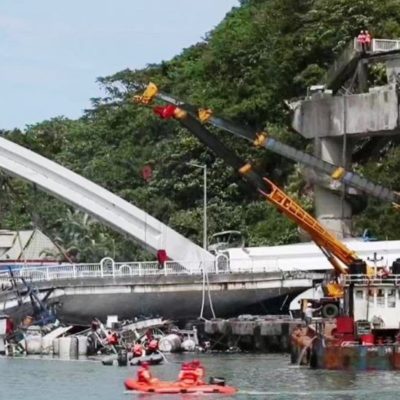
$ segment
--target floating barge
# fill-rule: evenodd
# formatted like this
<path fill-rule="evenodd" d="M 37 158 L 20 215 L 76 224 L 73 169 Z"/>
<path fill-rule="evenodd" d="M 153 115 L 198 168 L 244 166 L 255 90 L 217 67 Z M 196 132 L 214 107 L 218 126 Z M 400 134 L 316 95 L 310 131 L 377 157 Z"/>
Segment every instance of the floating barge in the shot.
<path fill-rule="evenodd" d="M 205 332 L 211 340 L 211 349 L 220 349 L 224 350 L 235 349 L 239 349 L 249 351 L 274 352 L 289 352 L 290 348 L 290 337 L 298 325 L 303 323 L 301 320 L 293 319 L 286 315 L 282 316 L 273 315 L 267 316 L 260 316 L 244 315 L 237 318 L 225 319 L 216 319 L 205 321 Z"/>
<path fill-rule="evenodd" d="M 370 277 L 364 274 L 343 275 L 344 294 L 345 293 L 342 315 L 333 320 L 317 318 L 313 320 L 309 328 L 299 328 L 292 332 L 292 360 L 296 359 L 298 364 L 306 364 L 313 368 L 340 370 L 400 370 L 400 276 L 399 272 L 400 262 L 393 263 L 393 272 L 386 275 Z"/>

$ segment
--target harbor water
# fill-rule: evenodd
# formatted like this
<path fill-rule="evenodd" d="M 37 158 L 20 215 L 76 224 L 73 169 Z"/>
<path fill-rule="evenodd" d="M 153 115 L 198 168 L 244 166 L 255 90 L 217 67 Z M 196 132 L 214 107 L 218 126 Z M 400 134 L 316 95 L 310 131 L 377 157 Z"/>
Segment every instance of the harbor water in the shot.
<path fill-rule="evenodd" d="M 240 399 L 258 399 L 281 400 L 290 399 L 341 400 L 390 400 L 399 399 L 400 373 L 395 371 L 379 372 L 354 372 L 311 370 L 306 368 L 290 366 L 288 355 L 222 354 L 211 354 L 198 356 L 206 368 L 207 376 L 224 376 L 229 384 L 241 389 L 235 398 Z M 0 400 L 117 400 L 138 399 L 163 400 L 176 399 L 196 399 L 205 397 L 196 395 L 142 395 L 125 392 L 123 385 L 123 380 L 136 374 L 136 367 L 107 367 L 98 362 L 84 360 L 76 361 L 61 361 L 57 359 L 11 359 L 1 358 L 0 363 Z M 153 375 L 166 380 L 175 380 L 179 371 L 181 362 L 192 359 L 194 355 L 186 354 L 184 355 L 167 355 L 169 363 L 152 367 Z M 205 398 L 220 399 L 228 397 L 219 395 L 210 395 Z"/>

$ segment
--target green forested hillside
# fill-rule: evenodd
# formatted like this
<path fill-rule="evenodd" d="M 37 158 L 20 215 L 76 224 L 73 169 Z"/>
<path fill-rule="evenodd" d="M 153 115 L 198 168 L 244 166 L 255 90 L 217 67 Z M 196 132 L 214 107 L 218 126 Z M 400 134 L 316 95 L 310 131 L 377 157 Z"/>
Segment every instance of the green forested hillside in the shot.
<path fill-rule="evenodd" d="M 235 174 L 174 122 L 159 121 L 149 110 L 135 106 L 127 95 L 136 81 L 146 83 L 151 79 L 164 90 L 196 104 L 211 107 L 220 114 L 245 124 L 268 129 L 286 143 L 305 149 L 311 145 L 289 130 L 290 118 L 283 101 L 304 94 L 308 85 L 319 82 L 327 68 L 346 43 L 363 28 L 368 28 L 375 37 L 400 37 L 400 0 L 243 0 L 240 7 L 233 9 L 214 31 L 210 32 L 205 40 L 188 48 L 171 60 L 136 71 L 126 70 L 98 79 L 108 95 L 103 98 L 93 99 L 93 107 L 79 120 L 56 118 L 28 127 L 25 132 L 2 132 L 9 138 L 89 178 L 138 206 L 200 244 L 202 229 L 202 172 L 186 164 L 190 160 L 208 165 L 209 234 L 225 229 L 239 229 L 245 234 L 249 245 L 292 243 L 298 240 L 296 228 L 254 193 L 249 193 Z M 2 228 L 19 229 L 37 226 L 82 260 L 93 260 L 109 254 L 121 260 L 146 256 L 144 252 L 114 233 L 23 182 L 2 175 L 0 218 Z M 254 148 L 221 132 L 216 133 L 244 158 L 254 160 L 277 183 L 311 210 L 310 190 L 305 190 L 300 173 L 293 164 L 275 155 Z M 355 234 L 369 227 L 378 238 L 400 238 L 400 217 L 387 205 L 371 201 L 367 209 L 355 219 Z M 366 176 L 400 190 L 399 149 L 393 141 L 375 158 L 353 167 Z M 153 178 L 146 183 L 141 173 L 145 164 L 153 167 Z"/>

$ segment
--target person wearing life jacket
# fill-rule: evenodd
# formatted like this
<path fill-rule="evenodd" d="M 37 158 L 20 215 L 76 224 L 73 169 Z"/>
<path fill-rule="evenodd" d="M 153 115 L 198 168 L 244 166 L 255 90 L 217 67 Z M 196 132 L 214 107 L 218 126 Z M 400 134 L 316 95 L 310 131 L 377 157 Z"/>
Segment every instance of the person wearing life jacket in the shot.
<path fill-rule="evenodd" d="M 146 351 L 146 354 L 149 355 L 157 352 L 158 350 L 158 341 L 154 339 L 153 339 L 149 341 Z"/>
<path fill-rule="evenodd" d="M 178 381 L 184 385 L 203 385 L 204 383 L 203 379 L 205 374 L 204 368 L 198 360 L 194 360 L 193 362 L 187 363 L 183 363 L 178 377 Z"/>
<path fill-rule="evenodd" d="M 364 30 L 361 30 L 358 36 L 357 37 L 357 41 L 362 51 L 365 52 L 366 48 L 366 36 Z"/>
<path fill-rule="evenodd" d="M 201 364 L 199 360 L 193 360 L 191 364 L 192 367 L 196 375 L 196 384 L 201 385 L 205 384 L 204 380 L 205 372 L 204 366 Z"/>
<path fill-rule="evenodd" d="M 134 357 L 141 357 L 143 354 L 143 348 L 141 344 L 139 343 L 135 343 L 132 350 L 133 356 Z"/>
<path fill-rule="evenodd" d="M 158 267 L 159 269 L 163 269 L 165 265 L 166 261 L 170 260 L 169 259 L 168 257 L 165 249 L 161 249 L 157 251 L 157 255 Z"/>
<path fill-rule="evenodd" d="M 147 341 L 149 341 L 149 342 L 153 339 L 154 339 L 153 333 L 151 329 L 148 329 L 145 334 Z"/>
<path fill-rule="evenodd" d="M 113 332 L 108 332 L 107 339 L 107 341 L 109 345 L 118 345 L 118 335 L 115 331 Z"/>
<path fill-rule="evenodd" d="M 6 335 L 12 335 L 14 332 L 14 323 L 12 319 L 11 319 L 9 315 L 5 315 L 6 319 Z"/>
<path fill-rule="evenodd" d="M 158 379 L 153 377 L 151 373 L 149 368 L 149 364 L 145 362 L 141 363 L 139 368 L 137 372 L 137 378 L 138 382 L 150 384 L 155 384 L 159 382 L 159 380 Z"/>
<path fill-rule="evenodd" d="M 365 45 L 365 49 L 366 51 L 370 51 L 371 49 L 372 39 L 371 35 L 367 29 L 365 32 L 365 41 L 364 39 Z"/>
<path fill-rule="evenodd" d="M 197 383 L 197 375 L 195 370 L 191 363 L 183 363 L 181 367 L 181 370 L 178 376 L 178 382 L 185 386 L 194 385 Z"/>

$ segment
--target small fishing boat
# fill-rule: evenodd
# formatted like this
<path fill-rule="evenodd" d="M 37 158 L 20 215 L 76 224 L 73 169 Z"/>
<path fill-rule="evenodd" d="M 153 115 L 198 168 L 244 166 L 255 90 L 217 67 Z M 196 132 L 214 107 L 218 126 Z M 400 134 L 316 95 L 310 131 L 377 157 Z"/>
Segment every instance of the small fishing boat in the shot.
<path fill-rule="evenodd" d="M 130 365 L 135 366 L 141 365 L 141 364 L 145 362 L 150 365 L 157 365 L 163 362 L 164 358 L 161 353 L 152 353 L 154 354 L 137 357 L 133 357 L 130 361 Z"/>
<path fill-rule="evenodd" d="M 344 304 L 340 315 L 334 319 L 322 318 L 313 318 L 310 325 L 306 328 L 296 328 L 292 334 L 292 361 L 298 364 L 308 365 L 313 368 L 336 370 L 400 370 L 400 259 L 393 263 L 392 270 L 386 275 L 369 276 L 362 271 L 358 274 L 354 273 L 343 276 Z"/>
<path fill-rule="evenodd" d="M 143 363 L 147 363 L 149 365 L 156 365 L 161 364 L 164 360 L 163 354 L 158 353 L 154 353 L 150 355 L 145 355 L 138 357 L 132 357 L 132 353 L 121 352 L 121 353 L 113 355 L 106 357 L 102 360 L 102 364 L 106 366 L 111 366 L 115 365 L 122 366 L 127 366 L 129 360 L 129 364 L 133 366 L 138 366 Z"/>

